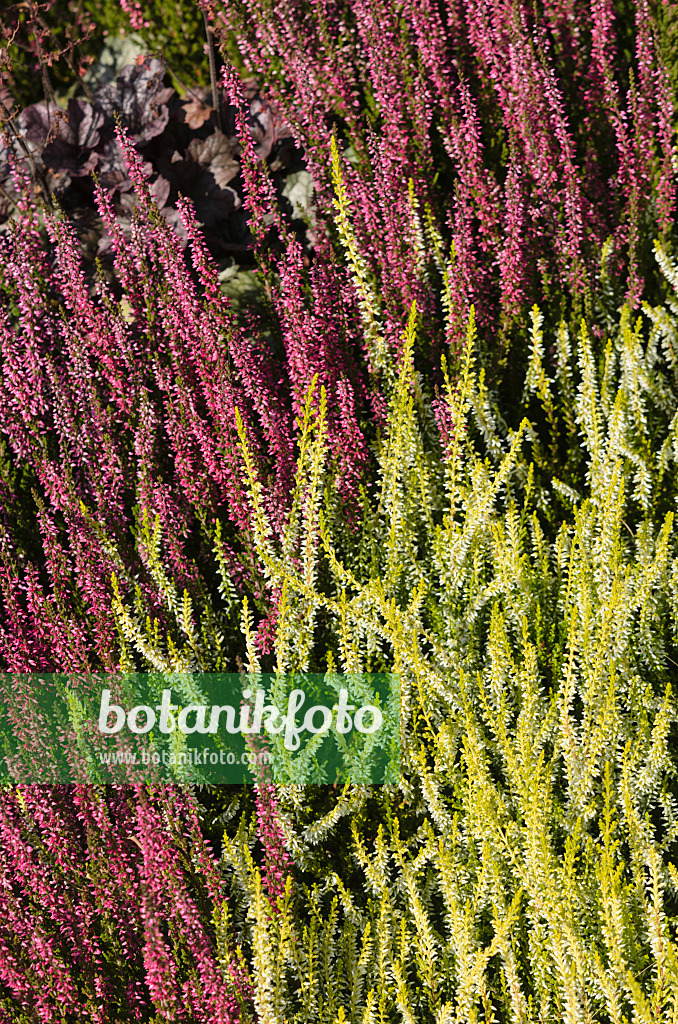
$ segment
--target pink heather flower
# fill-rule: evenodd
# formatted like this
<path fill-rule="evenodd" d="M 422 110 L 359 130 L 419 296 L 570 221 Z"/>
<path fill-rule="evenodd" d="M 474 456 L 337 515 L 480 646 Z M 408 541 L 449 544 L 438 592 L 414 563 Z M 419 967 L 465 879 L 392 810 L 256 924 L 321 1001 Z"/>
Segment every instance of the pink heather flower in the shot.
<path fill-rule="evenodd" d="M 150 27 L 150 22 L 144 18 L 142 6 L 140 0 L 119 0 L 121 9 L 128 15 L 131 27 L 135 32 Z"/>
<path fill-rule="evenodd" d="M 264 883 L 273 906 L 275 900 L 284 893 L 286 881 L 291 867 L 292 861 L 285 846 L 283 830 L 280 825 L 275 784 L 266 782 L 261 782 L 255 785 L 255 795 L 257 811 L 257 833 L 264 849 L 265 859 L 263 872 Z"/>

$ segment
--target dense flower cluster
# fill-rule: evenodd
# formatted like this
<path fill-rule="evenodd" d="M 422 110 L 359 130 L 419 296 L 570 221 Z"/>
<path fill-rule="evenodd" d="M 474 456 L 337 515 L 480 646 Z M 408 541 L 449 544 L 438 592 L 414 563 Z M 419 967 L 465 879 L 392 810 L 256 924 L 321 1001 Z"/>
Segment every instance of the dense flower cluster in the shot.
<path fill-rule="evenodd" d="M 678 273 L 669 256 L 675 208 L 674 99 L 648 0 L 529 4 L 487 0 L 233 0 L 199 5 L 223 53 L 216 112 L 206 91 L 183 100 L 165 84 L 160 59 L 146 58 L 65 111 L 49 98 L 5 120 L 0 256 L 0 669 L 21 673 L 115 671 L 279 673 L 394 670 L 401 675 L 402 781 L 384 788 L 276 786 L 261 772 L 247 790 L 16 786 L 0 795 L 0 1022 L 273 1022 L 649 1021 L 673 1012 L 678 987 L 675 750 L 678 589 L 674 528 L 678 450 Z M 243 78 L 225 56 L 235 47 L 254 78 Z M 142 31 L 144 3 L 122 6 Z M 237 275 L 251 287 L 236 300 L 229 284 Z"/>
<path fill-rule="evenodd" d="M 414 298 L 427 315 L 431 298 L 420 278 L 424 213 L 429 211 L 454 248 L 435 254 L 447 267 L 456 334 L 462 330 L 469 302 L 475 302 L 479 321 L 496 330 L 534 301 L 550 303 L 561 316 L 573 299 L 591 315 L 596 300 L 591 293 L 603 243 L 609 239 L 613 269 L 631 306 L 640 301 L 653 233 L 670 231 L 674 210 L 673 102 L 666 69 L 658 62 L 648 3 L 545 3 L 541 15 L 529 5 L 479 0 L 410 0 L 398 3 L 284 0 L 272 10 L 258 0 L 240 0 L 216 8 L 221 29 L 233 32 L 249 63 L 271 86 L 306 157 L 321 195 L 330 195 L 327 155 L 332 127 L 343 124 L 352 157 L 344 173 L 358 241 L 385 307 L 385 318 L 399 319 Z M 633 67 L 623 54 L 618 32 L 635 22 Z"/>

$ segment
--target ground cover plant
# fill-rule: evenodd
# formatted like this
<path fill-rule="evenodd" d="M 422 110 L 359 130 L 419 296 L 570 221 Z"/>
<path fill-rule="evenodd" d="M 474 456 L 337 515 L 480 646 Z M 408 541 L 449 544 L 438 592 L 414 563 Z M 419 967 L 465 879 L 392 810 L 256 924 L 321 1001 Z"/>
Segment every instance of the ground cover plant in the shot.
<path fill-rule="evenodd" d="M 13 787 L 0 793 L 0 1019 L 11 1021 L 379 1021 L 669 1021 L 678 1017 L 676 731 L 678 584 L 675 525 L 678 436 L 678 268 L 675 263 L 675 106 L 672 7 L 608 2 L 528 5 L 476 2 L 241 2 L 189 8 L 187 42 L 164 38 L 154 7 L 102 5 L 101 26 L 146 34 L 148 51 L 105 83 L 54 90 L 28 95 L 27 52 L 39 63 L 56 5 L 29 6 L 5 23 L 0 261 L 0 656 L 4 672 L 164 671 L 397 672 L 401 678 L 402 775 L 398 786 L 275 787 L 258 777 L 252 787 L 188 788 Z M 204 65 L 190 82 L 186 70 L 199 50 Z"/>

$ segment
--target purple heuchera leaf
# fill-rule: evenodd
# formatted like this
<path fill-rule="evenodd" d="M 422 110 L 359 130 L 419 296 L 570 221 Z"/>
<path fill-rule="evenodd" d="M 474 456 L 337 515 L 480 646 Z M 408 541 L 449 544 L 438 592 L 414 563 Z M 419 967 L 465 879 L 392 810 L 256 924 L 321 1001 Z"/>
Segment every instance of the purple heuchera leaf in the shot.
<path fill-rule="evenodd" d="M 140 65 L 129 65 L 122 70 L 115 83 L 111 83 L 98 90 L 95 97 L 95 105 L 110 119 L 117 113 L 137 143 L 143 144 L 161 134 L 167 125 L 169 116 L 167 103 L 175 90 L 163 87 L 164 64 L 156 58 L 149 58 Z"/>
<path fill-rule="evenodd" d="M 117 190 L 121 192 L 127 192 L 133 187 L 128 175 L 128 171 L 124 156 L 116 138 L 112 137 L 99 155 L 97 167 L 97 174 L 103 187 L 109 190 Z M 145 160 L 142 165 L 144 172 L 149 175 L 153 173 L 153 165 Z"/>
<path fill-rule="evenodd" d="M 156 179 L 149 186 L 149 192 L 161 211 L 166 205 L 171 189 L 170 182 L 159 174 Z"/>
<path fill-rule="evenodd" d="M 161 212 L 166 205 L 170 193 L 171 187 L 169 181 L 160 175 L 152 182 L 148 183 L 148 189 L 151 196 Z M 138 204 L 138 195 L 133 191 L 127 190 L 120 197 L 118 203 L 119 208 L 126 214 L 131 214 L 133 210 Z"/>
<path fill-rule="evenodd" d="M 276 143 L 285 138 L 291 138 L 292 133 L 280 108 L 261 95 L 258 85 L 254 79 L 248 79 L 243 83 L 245 98 L 249 101 L 250 111 L 247 121 L 254 144 L 255 152 L 260 160 L 267 159 Z"/>
<path fill-rule="evenodd" d="M 7 85 L 8 76 L 0 70 L 0 113 L 5 117 L 11 115 L 15 110 L 15 101 L 10 90 Z"/>
<path fill-rule="evenodd" d="M 232 140 L 219 131 L 215 131 L 205 139 L 193 139 L 188 148 L 188 157 L 209 171 L 219 187 L 224 188 L 239 172 L 239 164 L 234 156 Z"/>
<path fill-rule="evenodd" d="M 218 229 L 221 222 L 242 206 L 240 198 L 229 184 L 238 175 L 240 168 L 233 154 L 233 141 L 220 132 L 216 131 L 205 139 L 192 139 L 184 159 L 176 151 L 171 158 L 166 157 L 157 163 L 162 175 L 169 179 L 177 192 L 190 197 L 194 204 L 197 216 L 208 231 Z"/>
<path fill-rule="evenodd" d="M 210 171 L 205 170 L 198 177 L 190 191 L 190 197 L 194 204 L 197 217 L 209 232 L 219 229 L 232 213 L 241 207 L 241 200 L 235 190 L 228 186 L 222 188 L 217 185 Z"/>
<path fill-rule="evenodd" d="M 187 240 L 187 232 L 179 213 L 177 209 L 167 204 L 171 189 L 171 184 L 164 176 L 158 175 L 154 181 L 148 184 L 149 191 L 166 223 L 171 226 L 183 246 Z M 116 218 L 125 238 L 129 240 L 131 236 L 131 227 L 135 209 L 139 206 L 139 198 L 135 192 L 131 190 L 131 182 L 127 179 L 122 185 L 126 185 L 115 206 Z M 98 242 L 97 253 L 101 256 L 110 253 L 113 242 L 111 237 L 105 230 Z M 146 163 L 141 166 L 151 174 L 151 165 Z"/>
<path fill-rule="evenodd" d="M 104 125 L 104 116 L 102 112 L 86 102 L 70 98 L 66 116 L 59 119 L 54 140 L 46 145 L 42 153 L 42 160 L 46 166 L 57 172 L 66 172 L 73 176 L 84 176 L 97 166 L 99 154 L 94 151 L 100 142 L 102 129 Z"/>
<path fill-rule="evenodd" d="M 10 173 L 10 149 L 16 156 L 17 145 L 10 138 L 7 133 L 3 133 L 0 137 L 0 182 L 5 182 Z"/>
<path fill-rule="evenodd" d="M 36 148 L 43 146 L 50 138 L 55 136 L 59 128 L 58 122 L 64 117 L 64 112 L 55 104 L 49 104 L 42 102 L 31 105 L 24 109 L 18 116 L 17 120 L 26 141 L 30 143 L 31 147 Z"/>

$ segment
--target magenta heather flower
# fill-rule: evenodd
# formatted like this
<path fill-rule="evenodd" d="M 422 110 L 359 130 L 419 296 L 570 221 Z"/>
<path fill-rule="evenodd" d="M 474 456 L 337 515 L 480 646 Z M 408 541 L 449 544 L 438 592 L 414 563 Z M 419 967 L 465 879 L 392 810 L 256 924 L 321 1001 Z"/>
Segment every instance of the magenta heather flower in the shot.
<path fill-rule="evenodd" d="M 429 206 L 436 224 L 448 225 L 447 243 L 454 242 L 455 258 L 447 269 L 454 303 L 447 339 L 456 347 L 471 301 L 485 333 L 532 301 L 541 301 L 540 279 L 566 281 L 570 302 L 583 302 L 597 273 L 602 245 L 611 236 L 617 265 L 625 264 L 630 302 L 637 305 L 643 286 L 639 276 L 639 224 L 654 222 L 664 232 L 672 222 L 675 194 L 672 165 L 671 103 L 666 72 L 658 61 L 646 0 L 636 2 L 636 91 L 620 87 L 612 7 L 599 1 L 589 8 L 576 1 L 548 4 L 538 16 L 529 5 L 480 0 L 468 0 L 440 9 L 425 0 L 407 0 L 398 16 L 386 5 L 358 0 L 342 5 L 324 1 L 321 18 L 291 0 L 272 13 L 256 0 L 243 0 L 229 8 L 228 22 L 252 68 L 259 73 L 284 109 L 313 176 L 319 213 L 331 217 L 332 194 L 327 172 L 330 122 L 345 118 L 354 167 L 345 173 L 355 233 L 382 300 L 386 332 L 396 346 L 419 271 L 411 250 L 403 257 L 399 243 L 407 214 L 401 203 L 411 176 L 421 210 Z M 440 135 L 451 164 L 443 173 L 446 188 L 437 188 L 431 169 L 432 140 Z M 503 174 L 507 147 L 520 171 L 522 199 L 518 200 L 515 174 Z M 515 269 L 528 264 L 542 269 L 514 284 Z M 377 118 L 380 152 L 367 141 Z M 359 97 L 370 118 L 358 116 L 353 97 Z M 511 239 L 507 244 L 504 227 L 508 219 Z M 285 82 L 277 69 L 285 66 Z"/>
<path fill-rule="evenodd" d="M 121 9 L 128 15 L 131 28 L 135 31 L 139 31 L 144 28 L 150 28 L 150 23 L 144 17 L 142 5 L 138 0 L 119 0 Z"/>
<path fill-rule="evenodd" d="M 257 833 L 264 850 L 263 882 L 272 903 L 275 907 L 275 900 L 285 892 L 286 881 L 292 865 L 292 860 L 285 846 L 284 836 L 280 824 L 275 784 L 263 781 L 255 785 L 257 816 Z"/>
<path fill-rule="evenodd" d="M 211 628 L 214 648 L 192 637 L 190 655 L 228 665 L 235 653 L 227 626 L 237 597 L 249 592 L 258 602 L 257 648 L 271 656 L 280 593 L 260 572 L 253 549 L 253 526 L 235 420 L 242 418 L 264 508 L 277 535 L 287 523 L 298 455 L 299 419 L 311 381 L 326 394 L 327 479 L 346 524 L 355 523 L 391 395 L 373 366 L 361 318 L 366 292 L 378 313 L 379 341 L 396 369 L 402 354 L 403 328 L 414 302 L 420 315 L 417 356 L 425 367 L 444 341 L 458 358 L 469 306 L 474 302 L 488 338 L 556 281 L 564 317 L 587 302 L 607 237 L 631 306 L 642 301 L 645 239 L 672 228 L 675 206 L 672 95 L 658 56 L 647 0 L 636 0 L 632 86 L 623 84 L 612 7 L 606 0 L 549 0 L 540 11 L 522 0 L 404 1 L 397 9 L 382 0 L 236 0 L 202 4 L 237 37 L 244 58 L 279 100 L 313 182 L 308 231 L 283 218 L 276 179 L 267 162 L 274 131 L 256 137 L 239 76 L 229 64 L 223 74 L 238 138 L 237 155 L 263 300 L 245 312 L 224 296 L 194 207 L 180 199 L 173 227 L 153 197 L 163 198 L 129 132 L 119 127 L 116 138 L 131 183 L 129 223 L 123 229 L 102 179 L 93 192 L 105 233 L 112 283 L 93 273 L 65 216 L 39 213 L 22 166 L 13 166 L 19 209 L 13 228 L 0 237 L 0 278 L 7 300 L 0 311 L 0 422 L 5 510 L 0 523 L 0 655 L 5 669 L 16 674 L 17 715 L 30 752 L 28 672 L 115 670 L 124 662 L 148 668 L 148 646 L 125 634 L 112 595 L 112 577 L 134 627 L 168 651 L 183 643 L 175 604 L 184 591 L 193 602 L 190 629 Z M 213 912 L 225 906 L 227 885 L 201 829 L 196 803 L 185 791 L 25 787 L 0 794 L 0 980 L 20 1012 L 38 1021 L 148 1019 L 235 1023 L 256 989 L 234 937 L 215 951 Z M 274 909 L 294 870 L 275 787 L 261 774 L 255 785 L 257 833 L 263 852 L 263 882 Z M 339 145 L 354 266 L 338 229 L 328 157 L 333 136 Z M 454 426 L 445 402 L 432 404 L 445 456 Z M 212 602 L 216 552 L 227 573 L 222 590 Z M 124 0 L 124 10 L 140 26 L 142 7 Z M 29 518 L 14 529 L 14 508 Z"/>

